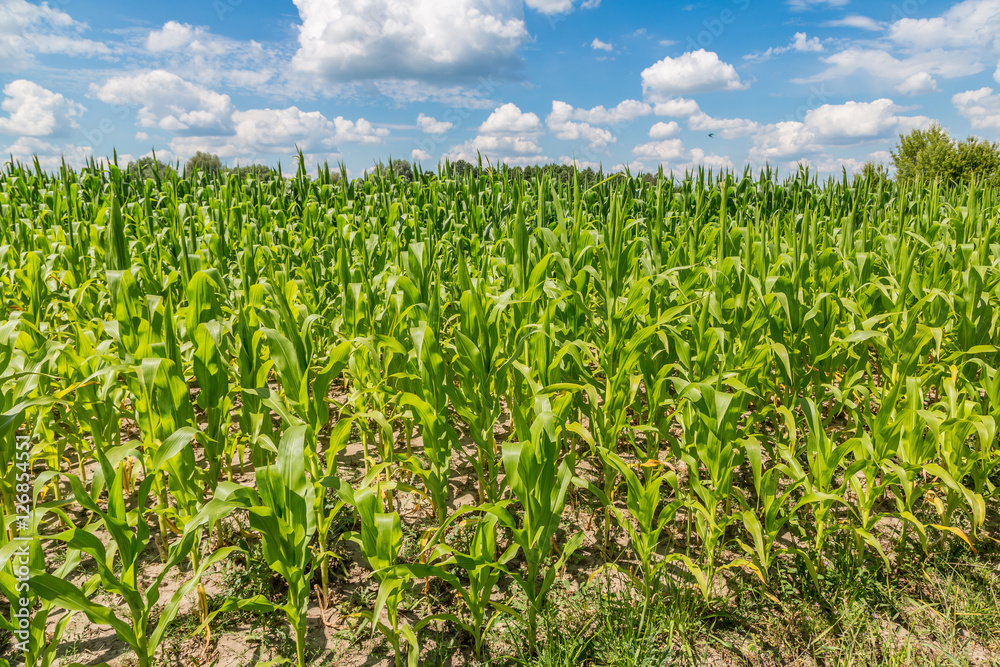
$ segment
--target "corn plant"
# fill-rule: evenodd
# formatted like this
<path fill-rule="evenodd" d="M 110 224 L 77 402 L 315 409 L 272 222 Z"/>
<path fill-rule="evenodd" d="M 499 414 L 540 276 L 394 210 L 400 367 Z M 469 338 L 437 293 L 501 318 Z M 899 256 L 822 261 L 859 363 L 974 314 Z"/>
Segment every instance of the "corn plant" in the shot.
<path fill-rule="evenodd" d="M 512 496 L 520 505 L 523 513 L 519 522 L 508 508 L 512 501 L 507 500 L 482 508 L 497 517 L 500 525 L 510 531 L 512 542 L 518 546 L 525 560 L 525 571 L 518 572 L 504 568 L 525 596 L 527 603 L 526 625 L 530 652 L 536 652 L 538 614 L 543 610 L 547 594 L 555 581 L 556 573 L 582 542 L 583 534 L 578 532 L 564 544 L 555 562 L 546 562 L 554 547 L 553 539 L 559 527 L 568 489 L 573 479 L 572 459 L 560 461 L 560 430 L 547 398 L 539 396 L 539 408 L 531 425 L 529 439 L 504 444 L 503 461 L 507 484 Z"/>
<path fill-rule="evenodd" d="M 316 517 L 314 506 L 316 488 L 306 477 L 306 452 L 313 437 L 311 429 L 305 425 L 296 425 L 285 430 L 278 445 L 278 452 L 276 464 L 257 471 L 257 488 L 253 489 L 227 482 L 221 483 L 215 499 L 209 503 L 192 525 L 198 525 L 215 519 L 218 515 L 238 510 L 246 512 L 251 527 L 260 534 L 263 554 L 269 568 L 289 583 L 286 604 L 276 605 L 258 597 L 247 601 L 231 600 L 207 618 L 206 624 L 218 614 L 239 608 L 260 612 L 281 611 L 295 632 L 296 664 L 301 667 L 306 665 L 305 654 L 308 606 L 313 555 L 310 543 L 316 531 Z"/>
<path fill-rule="evenodd" d="M 142 554 L 150 544 L 149 531 L 144 514 L 144 506 L 150 495 L 154 477 L 145 477 L 136 494 L 138 510 L 126 510 L 122 472 L 100 451 L 98 456 L 104 478 L 108 480 L 107 511 L 101 509 L 95 497 L 84 488 L 82 482 L 74 476 L 69 477 L 76 501 L 98 518 L 100 522 L 80 528 L 75 526 L 51 538 L 65 544 L 67 549 L 76 550 L 93 558 L 98 571 L 82 588 L 56 575 L 41 571 L 32 573 L 32 589 L 43 601 L 68 611 L 83 613 L 93 623 L 111 628 L 120 640 L 132 649 L 140 666 L 147 667 L 152 664 L 157 649 L 178 612 L 182 599 L 195 588 L 206 569 L 228 556 L 232 549 L 220 549 L 202 561 L 199 567 L 162 608 L 158 607 L 161 586 L 166 576 L 187 558 L 195 542 L 196 532 L 188 532 L 170 546 L 167 561 L 149 586 L 142 588 L 140 584 Z M 95 602 L 91 598 L 98 584 L 106 591 L 122 596 L 128 615 L 123 619 L 115 609 Z M 100 524 L 110 533 L 112 541 L 110 550 L 93 532 Z"/>

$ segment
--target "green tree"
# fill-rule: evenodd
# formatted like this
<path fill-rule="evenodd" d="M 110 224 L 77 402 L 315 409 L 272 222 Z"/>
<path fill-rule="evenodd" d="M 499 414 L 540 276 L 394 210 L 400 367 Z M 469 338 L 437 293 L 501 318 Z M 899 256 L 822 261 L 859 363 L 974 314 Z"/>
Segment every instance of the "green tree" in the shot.
<path fill-rule="evenodd" d="M 150 156 L 146 156 L 131 162 L 127 165 L 126 170 L 140 179 L 154 179 L 157 171 L 161 180 L 166 179 L 174 172 L 170 165 L 161 161 L 156 161 Z"/>
<path fill-rule="evenodd" d="M 274 174 L 274 170 L 266 165 L 260 164 L 254 164 L 250 165 L 233 167 L 227 169 L 227 173 L 235 174 L 240 180 L 244 180 L 248 178 L 263 182 L 269 181 Z M 334 175 L 334 180 L 338 179 L 340 174 Z"/>
<path fill-rule="evenodd" d="M 403 159 L 396 159 L 391 162 L 390 168 L 396 175 L 408 181 L 413 181 L 413 174 L 412 165 L 407 161 Z"/>
<path fill-rule="evenodd" d="M 874 183 L 889 181 L 890 177 L 888 169 L 886 165 L 880 162 L 870 161 L 865 162 L 860 171 L 855 174 L 855 179 L 870 181 Z"/>
<path fill-rule="evenodd" d="M 468 174 L 474 174 L 476 170 L 476 167 L 470 163 L 460 158 L 457 162 L 450 163 L 449 167 L 452 173 L 456 178 L 460 178 Z"/>
<path fill-rule="evenodd" d="M 995 183 L 1000 181 L 1000 147 L 995 143 L 974 137 L 970 137 L 957 144 L 950 160 L 949 169 L 951 180 L 958 182 L 968 182 L 974 180 L 978 182 L 986 181 Z"/>
<path fill-rule="evenodd" d="M 951 180 L 950 166 L 955 156 L 955 145 L 948 133 L 938 124 L 934 123 L 926 130 L 915 129 L 906 135 L 900 135 L 896 148 L 891 154 L 897 178 L 903 180 L 909 180 L 921 177 L 925 180 Z"/>
<path fill-rule="evenodd" d="M 187 161 L 184 171 L 185 176 L 191 175 L 198 171 L 209 173 L 214 173 L 219 172 L 222 168 L 220 158 L 216 155 L 209 154 L 201 151 L 199 151 Z"/>

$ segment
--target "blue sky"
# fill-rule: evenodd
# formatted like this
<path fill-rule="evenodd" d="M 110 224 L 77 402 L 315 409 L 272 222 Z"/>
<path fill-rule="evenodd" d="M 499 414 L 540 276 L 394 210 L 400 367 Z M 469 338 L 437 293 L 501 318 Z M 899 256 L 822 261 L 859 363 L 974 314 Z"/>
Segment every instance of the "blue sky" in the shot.
<path fill-rule="evenodd" d="M 185 160 L 198 149 L 218 154 L 228 164 L 259 162 L 288 165 L 297 146 L 312 163 L 343 161 L 354 175 L 389 157 L 417 160 L 430 169 L 442 158 L 476 160 L 476 154 L 517 165 L 576 160 L 579 165 L 648 170 L 771 164 L 787 171 L 804 161 L 820 172 L 854 171 L 869 159 L 886 162 L 899 134 L 938 121 L 957 139 L 973 134 L 994 141 L 1000 125 L 1000 0 L 861 2 L 857 0 L 723 0 L 688 3 L 600 0 L 177 0 L 167 3 L 0 0 L 0 149 L 20 160 L 37 155 L 45 167 L 118 153 L 123 161 L 155 151 L 162 159 Z"/>

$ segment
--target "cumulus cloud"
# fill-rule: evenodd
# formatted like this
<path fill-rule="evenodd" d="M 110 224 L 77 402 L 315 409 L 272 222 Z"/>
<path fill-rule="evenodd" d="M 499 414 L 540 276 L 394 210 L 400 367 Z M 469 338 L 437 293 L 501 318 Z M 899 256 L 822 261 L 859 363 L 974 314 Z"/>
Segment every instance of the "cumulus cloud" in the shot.
<path fill-rule="evenodd" d="M 565 106 L 569 115 L 569 119 L 584 122 L 595 124 L 615 125 L 631 121 L 637 118 L 652 114 L 652 108 L 650 104 L 635 100 L 627 99 L 609 109 L 601 105 L 596 106 L 590 109 L 575 108 L 567 104 Z"/>
<path fill-rule="evenodd" d="M 597 50 L 602 50 L 608 52 L 612 52 L 614 48 L 613 44 L 604 42 L 598 38 L 594 38 L 590 45 L 592 49 Z"/>
<path fill-rule="evenodd" d="M 60 54 L 78 57 L 106 56 L 110 53 L 109 47 L 103 43 L 82 37 L 88 28 L 86 24 L 76 21 L 68 14 L 45 3 L 38 4 L 30 3 L 25 0 L 5 0 L 0 7 L 0 71 L 17 71 L 33 66 L 35 54 Z"/>
<path fill-rule="evenodd" d="M 409 79 L 438 82 L 443 79 L 474 76 L 510 71 L 518 65 L 518 49 L 528 38 L 521 0 L 314 0 L 295 0 L 301 20 L 298 38 L 299 48 L 293 59 L 294 69 L 330 81 L 354 81 L 372 79 Z M 555 3 L 541 3 L 555 12 Z"/>
<path fill-rule="evenodd" d="M 146 128 L 157 128 L 179 134 L 204 135 L 225 133 L 231 130 L 234 108 L 228 95 L 215 92 L 164 70 L 154 70 L 143 73 L 113 77 L 101 85 L 91 84 L 91 93 L 104 103 L 122 106 L 139 106 L 137 117 L 140 126 Z"/>
<path fill-rule="evenodd" d="M 972 127 L 977 129 L 988 128 L 1000 128 L 1000 95 L 994 95 L 992 87 L 984 87 L 977 90 L 971 90 L 956 94 L 952 98 L 952 103 L 961 115 L 968 119 Z"/>
<path fill-rule="evenodd" d="M 615 135 L 607 129 L 595 127 L 589 123 L 573 121 L 574 112 L 584 110 L 576 110 L 569 104 L 559 101 L 553 101 L 552 111 L 546 119 L 546 125 L 558 139 L 572 141 L 585 140 L 590 150 L 603 150 L 617 141 Z"/>
<path fill-rule="evenodd" d="M 559 139 L 573 141 L 587 141 L 589 151 L 597 151 L 604 150 L 618 141 L 613 127 L 652 114 L 652 107 L 648 103 L 628 99 L 611 108 L 607 108 L 601 105 L 588 109 L 576 108 L 569 104 L 561 101 L 553 101 L 551 113 L 546 118 L 546 126 Z"/>
<path fill-rule="evenodd" d="M 337 143 L 379 144 L 386 137 L 390 134 L 388 129 L 375 127 L 372 123 L 362 118 L 354 121 L 339 116 L 333 119 L 335 130 L 332 140 Z"/>
<path fill-rule="evenodd" d="M 153 53 L 168 52 L 183 50 L 220 55 L 228 50 L 222 39 L 211 34 L 208 30 L 175 21 L 169 21 L 160 29 L 150 31 L 145 42 L 146 49 Z"/>
<path fill-rule="evenodd" d="M 652 126 L 649 132 L 649 137 L 655 140 L 662 140 L 676 137 L 680 132 L 680 127 L 676 121 L 671 121 L 669 122 L 658 122 Z"/>
<path fill-rule="evenodd" d="M 690 164 L 693 169 L 700 166 L 716 169 L 727 170 L 731 170 L 735 167 L 730 157 L 714 154 L 708 154 L 703 150 L 699 148 L 693 148 L 690 152 Z"/>
<path fill-rule="evenodd" d="M 928 72 L 918 72 L 909 76 L 894 87 L 898 92 L 909 95 L 915 95 L 924 94 L 938 91 L 936 80 Z"/>
<path fill-rule="evenodd" d="M 450 149 L 444 157 L 452 161 L 462 160 L 475 161 L 480 153 L 494 163 L 505 162 L 513 165 L 532 164 L 549 161 L 543 154 L 537 139 L 544 131 L 541 121 L 535 113 L 523 112 L 515 104 L 507 103 L 497 108 L 479 128 L 479 134 L 472 139 Z"/>
<path fill-rule="evenodd" d="M 444 134 L 454 127 L 454 123 L 445 121 L 439 121 L 420 112 L 417 119 L 417 126 L 422 132 L 430 134 Z"/>
<path fill-rule="evenodd" d="M 479 128 L 480 133 L 499 136 L 508 135 L 540 134 L 543 130 L 540 119 L 535 113 L 529 112 L 525 113 L 516 105 L 512 103 L 506 103 L 495 110 Z"/>
<path fill-rule="evenodd" d="M 700 111 L 698 103 L 694 100 L 686 98 L 674 98 L 656 104 L 654 110 L 656 115 L 661 116 L 684 117 L 688 117 Z"/>
<path fill-rule="evenodd" d="M 722 61 L 716 53 L 700 49 L 692 52 L 687 52 L 676 58 L 667 57 L 644 70 L 641 75 L 645 95 L 654 101 L 664 101 L 673 96 L 701 92 L 728 90 L 742 90 L 750 85 L 742 81 L 733 66 Z"/>
<path fill-rule="evenodd" d="M 829 145 L 848 145 L 886 138 L 930 125 L 931 119 L 925 116 L 900 116 L 897 112 L 902 110 L 889 99 L 884 98 L 868 102 L 852 101 L 837 105 L 827 104 L 809 111 L 803 121 L 785 121 L 761 127 L 755 134 L 751 157 L 758 161 L 817 153 Z"/>
<path fill-rule="evenodd" d="M 427 161 L 431 159 L 431 154 L 424 150 L 418 148 L 411 151 L 411 160 L 420 162 L 423 161 Z"/>
<path fill-rule="evenodd" d="M 34 82 L 18 78 L 3 87 L 4 99 L 0 106 L 9 115 L 0 118 L 0 132 L 25 137 L 43 137 L 64 136 L 68 134 L 70 129 L 79 127 L 78 119 L 85 110 L 83 106 L 66 98 L 62 94 L 51 91 Z"/>
<path fill-rule="evenodd" d="M 641 158 L 654 158 L 662 162 L 668 162 L 680 158 L 685 155 L 685 150 L 682 141 L 676 138 L 647 143 L 636 146 L 632 151 L 635 156 Z"/>

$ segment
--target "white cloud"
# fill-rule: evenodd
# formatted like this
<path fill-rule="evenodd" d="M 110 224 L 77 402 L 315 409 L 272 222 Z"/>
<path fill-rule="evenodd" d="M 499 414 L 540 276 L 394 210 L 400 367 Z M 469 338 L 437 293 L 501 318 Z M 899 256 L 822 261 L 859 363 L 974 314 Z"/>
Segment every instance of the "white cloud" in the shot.
<path fill-rule="evenodd" d="M 658 122 L 652 126 L 649 132 L 649 137 L 655 140 L 662 140 L 676 137 L 680 132 L 680 127 L 676 121 L 671 121 L 669 122 Z"/>
<path fill-rule="evenodd" d="M 511 70 L 518 64 L 517 50 L 528 39 L 521 0 L 308 0 L 294 0 L 302 22 L 299 28 L 299 48 L 292 61 L 295 70 L 331 81 L 353 81 L 375 79 L 409 79 L 438 82 L 445 78 L 481 75 Z"/>
<path fill-rule="evenodd" d="M 417 119 L 417 126 L 422 132 L 430 134 L 444 134 L 454 127 L 454 123 L 445 121 L 439 121 L 420 112 Z"/>
<path fill-rule="evenodd" d="M 715 154 L 706 154 L 705 151 L 699 148 L 693 148 L 690 152 L 690 163 L 692 168 L 700 166 L 721 170 L 734 170 L 734 165 L 731 159 L 727 156 L 722 156 Z"/>
<path fill-rule="evenodd" d="M 609 109 L 601 105 L 596 106 L 590 109 L 576 108 L 566 103 L 559 101 L 553 101 L 553 112 L 558 108 L 560 116 L 564 116 L 563 120 L 570 120 L 603 125 L 617 125 L 634 120 L 652 113 L 652 108 L 648 103 L 628 99 Z"/>
<path fill-rule="evenodd" d="M 551 112 L 546 119 L 546 125 L 558 139 L 575 141 L 584 140 L 588 142 L 588 148 L 592 151 L 601 151 L 618 141 L 612 127 L 652 114 L 652 107 L 647 103 L 634 100 L 626 100 L 609 109 L 600 105 L 589 109 L 575 108 L 569 104 L 558 100 L 553 102 Z M 595 125 L 602 125 L 610 127 L 595 127 Z"/>
<path fill-rule="evenodd" d="M 220 55 L 228 50 L 223 41 L 203 28 L 180 23 L 176 21 L 168 21 L 160 30 L 153 30 L 148 34 L 145 44 L 146 49 L 154 53 L 184 50 L 215 55 Z"/>
<path fill-rule="evenodd" d="M 3 92 L 5 98 L 0 106 L 9 115 L 0 118 L 0 132 L 15 135 L 37 137 L 66 136 L 71 128 L 79 127 L 78 119 L 85 110 L 83 106 L 65 98 L 62 94 L 53 92 L 31 81 L 19 79 L 4 85 Z"/>
<path fill-rule="evenodd" d="M 87 24 L 76 21 L 68 14 L 45 3 L 38 4 L 30 3 L 25 0 L 5 0 L 0 6 L 0 71 L 16 71 L 31 67 L 34 63 L 34 54 L 62 54 L 77 57 L 105 56 L 111 52 L 108 46 L 103 43 L 87 39 L 81 36 L 87 29 Z"/>
<path fill-rule="evenodd" d="M 684 147 L 681 140 L 675 138 L 638 145 L 632 151 L 636 157 L 645 158 L 654 158 L 662 162 L 669 162 L 685 155 Z"/>
<path fill-rule="evenodd" d="M 926 72 L 918 72 L 909 76 L 894 87 L 898 92 L 909 95 L 916 95 L 934 92 L 938 90 L 936 82 L 932 76 Z"/>
<path fill-rule="evenodd" d="M 531 112 L 525 113 L 521 111 L 519 107 L 512 103 L 506 103 L 495 110 L 479 128 L 480 133 L 493 135 L 530 134 L 540 134 L 543 130 L 540 119 L 536 114 Z"/>
<path fill-rule="evenodd" d="M 800 52 L 822 52 L 824 49 L 820 40 L 818 37 L 808 38 L 805 32 L 796 32 L 790 45 L 793 50 Z"/>
<path fill-rule="evenodd" d="M 868 103 L 851 101 L 840 105 L 825 104 L 806 113 L 805 124 L 822 140 L 828 142 L 850 142 L 851 140 L 884 137 L 930 124 L 930 119 L 923 116 L 906 117 L 895 115 L 900 108 L 889 99 L 883 98 Z"/>
<path fill-rule="evenodd" d="M 592 49 L 597 50 L 602 50 L 608 52 L 612 52 L 614 48 L 613 44 L 604 42 L 598 38 L 594 38 L 590 45 Z"/>
<path fill-rule="evenodd" d="M 816 141 L 814 133 L 809 130 L 803 122 L 793 121 L 784 121 L 764 126 L 754 137 L 754 145 L 751 151 L 751 157 L 757 160 L 764 161 L 779 157 L 785 157 L 798 154 L 818 152 L 822 148 Z"/>
<path fill-rule="evenodd" d="M 444 158 L 453 161 L 461 159 L 472 162 L 476 161 L 479 153 L 495 164 L 505 162 L 514 165 L 532 164 L 549 161 L 542 153 L 542 149 L 536 140 L 544 131 L 541 121 L 536 114 L 522 112 L 519 107 L 509 102 L 497 108 L 480 127 L 478 136 L 459 145 L 454 146 L 445 154 Z"/>
<path fill-rule="evenodd" d="M 585 122 L 573 122 L 575 109 L 569 104 L 559 101 L 553 101 L 552 111 L 546 119 L 546 125 L 555 135 L 560 140 L 576 141 L 583 140 L 588 142 L 588 148 L 593 151 L 603 150 L 616 141 L 615 135 L 609 130 L 595 127 Z"/>
<path fill-rule="evenodd" d="M 860 15 L 848 15 L 841 19 L 827 21 L 822 24 L 825 27 L 846 27 L 872 31 L 881 31 L 883 26 L 873 19 Z"/>
<path fill-rule="evenodd" d="M 391 133 L 385 128 L 377 128 L 363 117 L 354 122 L 338 115 L 333 121 L 336 131 L 333 138 L 335 142 L 342 143 L 378 144 Z M 294 110 L 298 111 L 295 106 L 285 111 Z M 309 112 L 315 114 L 320 112 Z"/>
<path fill-rule="evenodd" d="M 971 90 L 956 94 L 952 98 L 953 104 L 960 114 L 968 119 L 972 127 L 977 129 L 988 128 L 1000 128 L 1000 95 L 994 95 L 991 87 L 984 87 L 977 90 Z"/>
<path fill-rule="evenodd" d="M 787 46 L 771 47 L 762 53 L 756 52 L 744 56 L 744 59 L 756 62 L 761 62 L 782 54 L 793 51 L 796 52 L 823 52 L 825 49 L 818 37 L 808 38 L 807 34 L 803 32 L 796 32 Z"/>
<path fill-rule="evenodd" d="M 655 114 L 659 116 L 688 117 L 699 112 L 699 105 L 695 100 L 684 98 L 675 98 L 656 104 L 655 109 Z"/>
<path fill-rule="evenodd" d="M 747 88 L 748 84 L 741 81 L 738 74 L 733 66 L 720 60 L 716 53 L 701 49 L 685 53 L 676 58 L 667 57 L 646 69 L 642 73 L 643 90 L 647 97 L 655 101 L 665 101 L 674 95 L 725 90 L 741 90 Z"/>
<path fill-rule="evenodd" d="M 901 109 L 890 100 L 885 98 L 867 102 L 852 101 L 837 105 L 826 104 L 809 111 L 803 121 L 785 121 L 761 127 L 754 136 L 754 142 L 750 158 L 760 161 L 793 156 L 798 157 L 818 152 L 828 145 L 848 145 L 886 138 L 930 125 L 931 119 L 925 116 L 901 116 L 896 113 Z"/>
<path fill-rule="evenodd" d="M 417 148 L 412 151 L 411 156 L 411 160 L 419 162 L 427 161 L 431 160 L 431 154 L 421 149 Z"/>
<path fill-rule="evenodd" d="M 189 82 L 176 75 L 164 70 L 154 70 L 138 74 L 117 76 L 106 81 L 103 85 L 91 84 L 91 93 L 105 103 L 122 106 L 140 106 L 137 116 L 140 127 L 157 128 L 180 134 L 205 135 L 225 133 L 231 130 L 234 108 L 228 95 L 214 92 L 200 85 Z"/>

